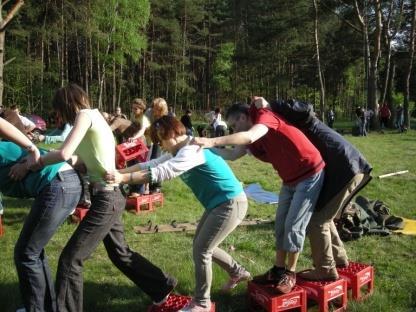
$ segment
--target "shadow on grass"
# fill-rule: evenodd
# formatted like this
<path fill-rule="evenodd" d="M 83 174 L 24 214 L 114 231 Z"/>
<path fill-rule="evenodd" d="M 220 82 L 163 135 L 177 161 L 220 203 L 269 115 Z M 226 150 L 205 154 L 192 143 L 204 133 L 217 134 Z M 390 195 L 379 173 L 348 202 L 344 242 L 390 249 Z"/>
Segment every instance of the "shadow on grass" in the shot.
<path fill-rule="evenodd" d="M 10 226 L 16 224 L 22 224 L 28 213 L 27 211 L 19 211 L 7 212 L 7 210 L 5 209 L 6 211 L 4 215 L 3 222 L 6 225 Z"/>

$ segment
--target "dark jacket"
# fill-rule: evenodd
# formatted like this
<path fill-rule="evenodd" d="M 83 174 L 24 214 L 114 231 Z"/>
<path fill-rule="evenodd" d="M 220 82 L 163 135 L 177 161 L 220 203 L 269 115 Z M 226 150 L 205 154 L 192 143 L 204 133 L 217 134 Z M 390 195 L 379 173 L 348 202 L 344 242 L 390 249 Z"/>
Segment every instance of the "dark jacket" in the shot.
<path fill-rule="evenodd" d="M 320 152 L 326 164 L 325 171 L 325 179 L 316 207 L 316 211 L 322 208 L 347 185 L 356 174 L 362 173 L 366 174 L 365 182 L 364 180 L 358 189 L 354 190 L 354 195 L 367 184 L 372 179 L 369 175 L 372 169 L 371 165 L 367 161 L 361 153 L 349 142 L 338 133 L 323 123 L 315 117 L 307 125 L 303 130 L 305 134 Z"/>

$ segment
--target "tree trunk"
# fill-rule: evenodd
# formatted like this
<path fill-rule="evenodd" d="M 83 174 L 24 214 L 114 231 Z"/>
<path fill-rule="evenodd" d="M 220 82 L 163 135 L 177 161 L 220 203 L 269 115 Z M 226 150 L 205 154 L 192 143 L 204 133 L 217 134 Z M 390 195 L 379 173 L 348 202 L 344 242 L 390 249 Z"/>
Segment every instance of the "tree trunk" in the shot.
<path fill-rule="evenodd" d="M 322 72 L 321 70 L 320 55 L 319 45 L 318 26 L 319 17 L 318 12 L 318 7 L 317 0 L 313 0 L 313 4 L 315 12 L 314 29 L 314 34 L 316 53 L 317 68 L 320 85 L 320 118 L 323 122 L 324 120 L 325 112 L 325 89 Z"/>
<path fill-rule="evenodd" d="M 4 81 L 3 77 L 4 71 L 4 61 L 5 39 L 5 34 L 6 28 L 10 22 L 14 17 L 20 9 L 23 6 L 24 2 L 23 0 L 17 0 L 13 6 L 4 18 L 2 12 L 3 8 L 3 4 L 1 4 L 0 11 L 0 105 L 4 104 L 3 103 Z"/>
<path fill-rule="evenodd" d="M 412 70 L 413 60 L 415 49 L 416 15 L 416 1 L 413 1 L 412 6 L 413 4 L 412 11 L 412 23 L 409 41 L 409 60 L 408 65 L 406 71 L 406 82 L 404 102 L 403 109 L 404 107 L 404 125 L 410 130 L 410 119 L 409 108 L 410 86 L 410 78 Z"/>

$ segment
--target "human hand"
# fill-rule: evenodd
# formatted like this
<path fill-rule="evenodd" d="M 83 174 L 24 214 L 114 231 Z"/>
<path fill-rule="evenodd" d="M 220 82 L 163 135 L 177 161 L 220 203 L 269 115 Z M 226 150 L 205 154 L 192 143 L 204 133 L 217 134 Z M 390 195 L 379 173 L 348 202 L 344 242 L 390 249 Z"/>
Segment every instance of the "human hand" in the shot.
<path fill-rule="evenodd" d="M 110 172 L 108 171 L 106 172 L 104 178 L 107 183 L 115 183 L 119 184 L 123 182 L 123 174 L 119 173 L 119 171 L 115 170 Z"/>
<path fill-rule="evenodd" d="M 25 162 L 20 163 L 16 164 L 13 166 L 11 168 L 8 175 L 12 180 L 19 181 L 23 179 L 25 177 L 29 170 L 27 166 L 26 160 Z"/>
<path fill-rule="evenodd" d="M 194 137 L 190 142 L 190 144 L 197 145 L 201 147 L 202 148 L 210 148 L 215 146 L 214 144 L 214 140 L 209 138 L 201 137 Z"/>
<path fill-rule="evenodd" d="M 27 156 L 27 168 L 29 168 L 31 170 L 37 170 L 41 167 L 42 167 L 39 162 L 40 162 L 40 153 L 37 147 L 33 145 Z"/>
<path fill-rule="evenodd" d="M 256 107 L 256 108 L 260 109 L 261 108 L 265 108 L 269 107 L 269 103 L 262 97 L 254 96 L 252 98 L 252 102 Z"/>

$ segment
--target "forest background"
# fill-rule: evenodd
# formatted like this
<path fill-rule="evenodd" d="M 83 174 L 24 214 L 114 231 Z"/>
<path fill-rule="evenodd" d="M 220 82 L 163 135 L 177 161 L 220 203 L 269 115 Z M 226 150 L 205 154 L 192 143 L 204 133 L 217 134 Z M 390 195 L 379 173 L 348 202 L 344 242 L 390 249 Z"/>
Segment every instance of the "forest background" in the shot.
<path fill-rule="evenodd" d="M 377 113 L 378 103 L 387 102 L 393 112 L 396 105 L 405 104 L 405 122 L 409 125 L 409 116 L 414 109 L 416 75 L 412 70 L 415 41 L 415 1 L 407 0 L 390 1 L 372 0 L 278 0 L 227 0 L 50 0 L 40 1 L 2 0 L 1 5 L 0 32 L 0 98 L 5 106 L 17 104 L 24 110 L 46 116 L 50 111 L 51 99 L 56 89 L 70 82 L 76 82 L 86 89 L 95 107 L 112 112 L 117 105 L 128 112 L 131 99 L 139 96 L 149 101 L 155 97 L 164 97 L 178 112 L 187 109 L 206 111 L 218 107 L 225 107 L 236 101 L 247 101 L 251 95 L 262 95 L 269 99 L 278 98 L 295 98 L 313 103 L 322 119 L 329 108 L 334 109 L 338 117 L 352 117 L 357 106 L 373 109 Z"/>

